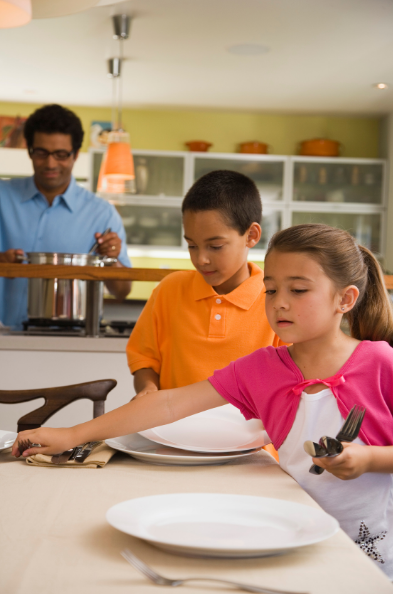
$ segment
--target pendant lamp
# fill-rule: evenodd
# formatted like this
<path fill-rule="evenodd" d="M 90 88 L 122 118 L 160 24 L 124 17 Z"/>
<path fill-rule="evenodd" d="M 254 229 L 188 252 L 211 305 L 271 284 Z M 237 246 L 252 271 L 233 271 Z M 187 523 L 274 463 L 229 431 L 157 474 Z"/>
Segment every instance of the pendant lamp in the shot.
<path fill-rule="evenodd" d="M 115 33 L 114 37 L 120 41 L 120 58 L 113 58 L 108 61 L 109 75 L 113 80 L 113 93 L 114 99 L 113 106 L 112 129 L 108 136 L 107 150 L 104 154 L 100 169 L 97 186 L 97 192 L 103 194 L 115 194 L 136 193 L 134 165 L 130 145 L 129 134 L 122 129 L 121 116 L 122 112 L 121 107 L 121 68 L 123 59 L 122 56 L 122 41 L 128 38 L 129 27 L 130 23 L 130 17 L 126 15 L 117 15 L 113 17 L 114 29 Z"/>
<path fill-rule="evenodd" d="M 9 28 L 22 26 L 28 23 L 32 17 L 31 0 L 0 0 L 0 28 Z"/>

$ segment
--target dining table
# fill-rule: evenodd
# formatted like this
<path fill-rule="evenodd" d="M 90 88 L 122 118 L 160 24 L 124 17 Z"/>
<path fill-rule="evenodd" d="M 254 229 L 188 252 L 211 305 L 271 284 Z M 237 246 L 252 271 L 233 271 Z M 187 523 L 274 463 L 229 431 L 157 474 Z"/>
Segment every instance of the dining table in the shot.
<path fill-rule="evenodd" d="M 127 548 L 158 572 L 170 577 L 207 576 L 226 579 L 285 591 L 314 594 L 393 594 L 393 586 L 378 566 L 341 530 L 323 542 L 294 549 L 284 554 L 250 559 L 224 559 L 189 557 L 167 552 L 113 528 L 106 520 L 106 511 L 117 503 L 151 495 L 182 493 L 210 493 L 248 495 L 280 499 L 318 508 L 317 503 L 287 474 L 283 471 L 270 454 L 262 450 L 244 458 L 238 458 L 226 464 L 205 466 L 171 466 L 146 463 L 118 451 L 103 468 L 29 466 L 24 459 L 12 457 L 9 449 L 0 453 L 0 499 L 1 503 L 0 592 L 5 594 L 151 594 L 173 591 L 172 587 L 155 585 L 122 558 L 121 551 Z M 187 594 L 208 594 L 237 591 L 231 587 L 208 582 L 192 582 L 180 587 Z"/>

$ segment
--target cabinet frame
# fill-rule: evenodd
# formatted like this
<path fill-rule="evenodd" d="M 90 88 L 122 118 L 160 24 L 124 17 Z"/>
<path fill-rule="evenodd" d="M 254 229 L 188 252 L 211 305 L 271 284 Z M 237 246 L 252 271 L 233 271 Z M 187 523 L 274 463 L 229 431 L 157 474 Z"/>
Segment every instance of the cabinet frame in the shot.
<path fill-rule="evenodd" d="M 387 188 L 387 161 L 382 159 L 362 159 L 338 157 L 334 158 L 312 157 L 277 155 L 261 155 L 234 153 L 219 153 L 175 151 L 161 151 L 133 149 L 133 156 L 180 157 L 184 159 L 183 184 L 183 197 L 194 182 L 195 166 L 198 159 L 258 162 L 278 162 L 283 164 L 282 200 L 263 200 L 263 213 L 267 210 L 281 212 L 281 229 L 292 226 L 293 214 L 297 212 L 352 214 L 379 214 L 381 221 L 381 230 L 378 257 L 383 257 L 385 253 L 387 230 L 386 216 L 388 195 Z M 355 165 L 382 165 L 382 199 L 381 204 L 303 201 L 293 200 L 294 180 L 294 170 L 297 163 L 307 163 Z M 108 196 L 104 198 L 115 204 L 129 205 L 162 206 L 180 209 L 183 198 L 171 196 L 127 195 L 119 201 L 118 196 Z M 158 251 L 163 257 L 176 258 L 188 258 L 187 244 L 182 235 L 181 246 L 168 246 L 128 245 L 129 256 L 147 256 L 158 257 Z M 93 153 L 103 153 L 105 149 L 89 149 L 89 187 L 93 192 Z M 249 253 L 253 260 L 263 261 L 265 254 L 265 249 L 254 249 Z"/>

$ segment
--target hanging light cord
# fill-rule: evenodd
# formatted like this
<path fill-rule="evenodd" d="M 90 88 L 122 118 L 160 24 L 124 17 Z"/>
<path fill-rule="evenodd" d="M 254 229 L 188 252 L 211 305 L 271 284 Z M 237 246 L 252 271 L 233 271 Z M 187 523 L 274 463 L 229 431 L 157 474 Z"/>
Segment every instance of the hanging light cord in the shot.
<path fill-rule="evenodd" d="M 118 129 L 121 130 L 123 129 L 122 122 L 122 82 L 121 69 L 120 72 L 118 84 L 118 120 L 117 125 L 118 123 Z M 120 48 L 119 55 L 120 53 L 120 68 L 122 67 L 123 61 L 123 39 L 120 36 L 119 40 Z"/>

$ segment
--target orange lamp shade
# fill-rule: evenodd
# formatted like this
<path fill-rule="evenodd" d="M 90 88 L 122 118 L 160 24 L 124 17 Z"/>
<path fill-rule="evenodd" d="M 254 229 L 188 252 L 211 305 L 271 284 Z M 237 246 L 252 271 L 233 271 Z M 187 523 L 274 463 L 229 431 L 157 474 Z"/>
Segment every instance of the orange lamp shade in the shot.
<path fill-rule="evenodd" d="M 108 148 L 103 158 L 100 170 L 97 187 L 97 192 L 108 193 L 135 193 L 135 176 L 133 159 L 128 138 L 128 133 L 116 131 L 109 134 L 108 139 Z"/>
<path fill-rule="evenodd" d="M 31 0 L 0 0 L 0 28 L 11 28 L 25 25 L 31 20 L 32 16 Z"/>

